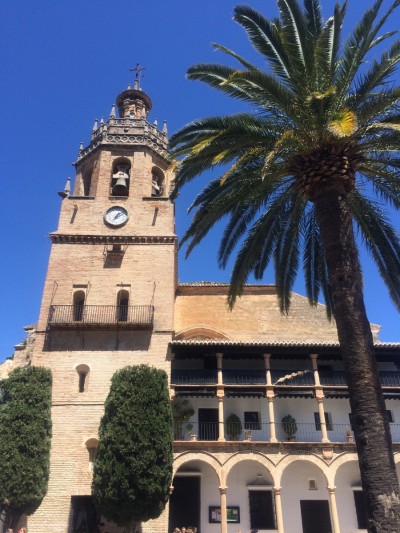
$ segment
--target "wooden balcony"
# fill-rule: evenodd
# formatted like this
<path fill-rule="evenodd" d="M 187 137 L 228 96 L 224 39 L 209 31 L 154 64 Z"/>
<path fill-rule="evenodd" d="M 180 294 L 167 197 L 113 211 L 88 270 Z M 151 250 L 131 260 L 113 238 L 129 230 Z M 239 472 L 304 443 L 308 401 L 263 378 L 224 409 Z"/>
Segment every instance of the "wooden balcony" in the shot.
<path fill-rule="evenodd" d="M 86 305 L 82 306 L 66 305 L 53 305 L 49 307 L 48 326 L 52 329 L 74 329 L 78 328 L 91 329 L 150 329 L 153 325 L 154 307 L 150 305 L 124 306 L 98 305 Z"/>

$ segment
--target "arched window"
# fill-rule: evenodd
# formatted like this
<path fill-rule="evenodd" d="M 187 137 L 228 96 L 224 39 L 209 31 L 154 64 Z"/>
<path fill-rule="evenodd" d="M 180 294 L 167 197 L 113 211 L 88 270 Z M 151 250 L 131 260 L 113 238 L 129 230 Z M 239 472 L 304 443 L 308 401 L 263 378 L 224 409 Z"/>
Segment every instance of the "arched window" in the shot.
<path fill-rule="evenodd" d="M 121 290 L 118 292 L 117 299 L 117 320 L 126 322 L 128 318 L 129 300 L 129 292 L 126 290 Z"/>
<path fill-rule="evenodd" d="M 82 321 L 83 319 L 83 315 L 85 300 L 85 292 L 81 290 L 77 290 L 79 291 L 74 292 L 73 299 L 73 320 L 76 321 Z"/>
<path fill-rule="evenodd" d="M 76 370 L 78 374 L 78 392 L 80 393 L 87 392 L 88 381 L 88 377 L 89 373 L 90 370 L 88 366 L 84 364 L 83 364 L 76 366 Z"/>
<path fill-rule="evenodd" d="M 98 446 L 98 439 L 94 438 L 89 438 L 86 442 L 85 444 L 88 451 L 89 465 L 89 471 L 92 472 L 93 470 L 93 465 L 96 458 Z"/>
<path fill-rule="evenodd" d="M 83 182 L 83 192 L 84 196 L 90 196 L 91 184 L 92 174 L 92 170 L 90 170 L 84 172 L 82 180 Z"/>
<path fill-rule="evenodd" d="M 153 167 L 152 170 L 152 196 L 155 197 L 163 196 L 164 192 L 165 185 L 164 182 L 165 181 L 163 172 L 157 167 Z"/>
<path fill-rule="evenodd" d="M 129 196 L 130 176 L 130 162 L 125 158 L 119 158 L 114 161 L 112 168 L 111 191 L 111 196 Z"/>

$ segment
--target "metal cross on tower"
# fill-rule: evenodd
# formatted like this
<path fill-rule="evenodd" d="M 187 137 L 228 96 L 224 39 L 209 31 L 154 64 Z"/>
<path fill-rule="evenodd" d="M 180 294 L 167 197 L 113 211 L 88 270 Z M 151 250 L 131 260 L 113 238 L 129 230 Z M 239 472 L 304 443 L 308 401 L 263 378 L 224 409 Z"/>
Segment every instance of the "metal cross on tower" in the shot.
<path fill-rule="evenodd" d="M 137 82 L 137 84 L 140 88 L 140 83 L 141 73 L 145 68 L 146 67 L 142 67 L 138 62 L 136 65 L 136 66 L 128 70 L 133 71 L 136 73 L 135 76 L 135 82 Z"/>

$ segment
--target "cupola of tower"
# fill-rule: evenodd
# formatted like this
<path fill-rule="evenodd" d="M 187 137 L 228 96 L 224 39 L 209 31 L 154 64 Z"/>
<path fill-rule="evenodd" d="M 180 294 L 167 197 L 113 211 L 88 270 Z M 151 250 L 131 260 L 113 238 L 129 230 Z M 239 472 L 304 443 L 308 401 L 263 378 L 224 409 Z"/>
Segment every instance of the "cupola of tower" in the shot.
<path fill-rule="evenodd" d="M 151 98 L 147 94 L 143 92 L 140 86 L 141 71 L 145 69 L 138 64 L 130 71 L 134 71 L 136 74 L 133 90 L 130 86 L 117 97 L 117 104 L 120 118 L 134 118 L 138 119 L 143 118 L 147 118 L 152 106 Z"/>
<path fill-rule="evenodd" d="M 141 89 L 140 76 L 143 68 L 138 64 L 131 70 L 136 73 L 133 88 L 130 86 L 119 94 L 116 100 L 116 105 L 113 105 L 107 121 L 102 118 L 100 122 L 96 119 L 92 128 L 90 144 L 86 147 L 81 143 L 76 164 L 77 168 L 93 151 L 98 150 L 100 146 L 118 146 L 122 144 L 126 146 L 145 146 L 168 160 L 168 137 L 166 121 L 164 121 L 163 127 L 159 130 L 157 118 L 152 125 L 148 121 L 148 116 L 152 106 L 151 98 Z M 116 196 L 126 196 L 129 188 L 130 175 L 125 168 L 113 169 L 113 175 L 112 194 Z M 85 169 L 86 174 L 83 179 L 85 195 L 90 194 L 90 181 L 88 177 L 90 173 Z M 155 194 L 154 190 L 161 191 L 161 184 L 157 182 L 152 191 L 156 197 L 162 193 Z M 60 193 L 63 197 L 68 195 L 65 191 Z M 117 117 L 116 106 L 118 107 L 119 117 Z"/>
<path fill-rule="evenodd" d="M 116 103 L 118 107 L 120 117 L 123 118 L 130 118 L 129 117 L 138 119 L 143 118 L 147 118 L 152 106 L 152 103 L 150 97 L 140 89 L 138 80 L 135 80 L 134 87 L 133 89 L 129 87 L 118 95 Z"/>

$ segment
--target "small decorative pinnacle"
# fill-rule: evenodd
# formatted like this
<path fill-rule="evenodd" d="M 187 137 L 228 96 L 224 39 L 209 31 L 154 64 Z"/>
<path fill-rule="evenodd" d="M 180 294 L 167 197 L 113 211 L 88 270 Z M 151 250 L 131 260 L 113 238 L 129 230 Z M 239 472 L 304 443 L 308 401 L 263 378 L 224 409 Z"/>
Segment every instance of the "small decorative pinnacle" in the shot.
<path fill-rule="evenodd" d="M 103 125 L 104 124 L 104 120 L 102 116 L 100 122 L 100 125 Z"/>
<path fill-rule="evenodd" d="M 92 130 L 93 132 L 97 130 L 98 128 L 98 121 L 99 120 L 95 119 L 94 124 Z"/>
<path fill-rule="evenodd" d="M 79 149 L 79 153 L 83 151 L 84 147 L 83 142 L 81 141 Z"/>
<path fill-rule="evenodd" d="M 111 110 L 109 118 L 115 118 L 116 116 L 116 111 L 115 104 L 113 104 Z"/>
<path fill-rule="evenodd" d="M 166 135 L 168 134 L 167 126 L 167 122 L 168 121 L 164 120 L 163 125 L 162 133 Z"/>
<path fill-rule="evenodd" d="M 62 197 L 63 198 L 70 196 L 71 184 L 71 179 L 72 178 L 68 177 L 65 186 L 64 191 L 59 192 L 58 195 Z"/>
<path fill-rule="evenodd" d="M 158 121 L 156 118 L 154 121 L 154 125 L 157 129 L 158 127 Z"/>
<path fill-rule="evenodd" d="M 137 62 L 136 66 L 130 69 L 129 69 L 132 73 L 133 71 L 136 73 L 135 76 L 134 89 L 138 90 L 142 90 L 141 89 L 140 85 L 141 73 L 145 68 L 143 67 L 138 63 Z"/>

